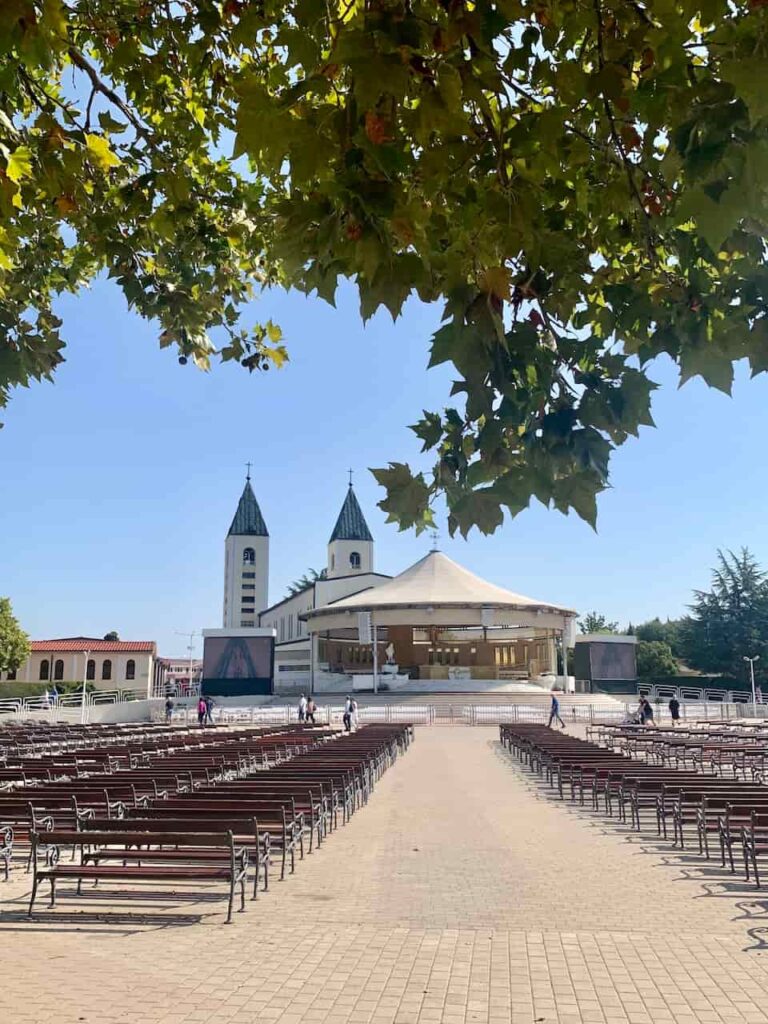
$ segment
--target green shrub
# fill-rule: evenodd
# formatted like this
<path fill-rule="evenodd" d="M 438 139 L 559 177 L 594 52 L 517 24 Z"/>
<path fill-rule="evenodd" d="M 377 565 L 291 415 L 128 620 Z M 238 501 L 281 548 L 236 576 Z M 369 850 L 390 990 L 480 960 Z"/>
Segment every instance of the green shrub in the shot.
<path fill-rule="evenodd" d="M 47 689 L 49 694 L 53 684 L 49 682 L 28 682 L 18 681 L 0 681 L 0 699 L 10 699 L 22 697 L 42 696 Z M 82 681 L 58 681 L 54 684 L 60 696 L 70 693 L 82 692 Z M 87 682 L 86 687 L 86 692 L 93 692 L 96 688 L 94 682 Z"/>

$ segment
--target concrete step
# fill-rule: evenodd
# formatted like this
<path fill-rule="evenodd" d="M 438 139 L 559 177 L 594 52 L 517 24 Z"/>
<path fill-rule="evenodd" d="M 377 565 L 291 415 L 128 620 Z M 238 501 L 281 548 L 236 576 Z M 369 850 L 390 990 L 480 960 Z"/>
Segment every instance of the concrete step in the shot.
<path fill-rule="evenodd" d="M 513 692 L 502 691 L 438 693 L 426 691 L 387 692 L 376 694 L 361 692 L 353 694 L 360 707 L 419 705 L 428 705 L 441 707 L 458 706 L 494 706 L 523 705 L 548 706 L 551 699 L 551 692 L 539 689 L 535 691 Z M 636 702 L 637 698 L 632 695 L 614 697 L 606 694 L 559 694 L 558 698 L 564 707 L 597 704 L 623 705 L 628 702 Z M 315 693 L 315 701 L 321 707 L 328 705 L 342 705 L 349 690 L 335 693 Z M 293 702 L 289 695 L 277 694 L 264 703 L 273 706 L 289 704 Z"/>

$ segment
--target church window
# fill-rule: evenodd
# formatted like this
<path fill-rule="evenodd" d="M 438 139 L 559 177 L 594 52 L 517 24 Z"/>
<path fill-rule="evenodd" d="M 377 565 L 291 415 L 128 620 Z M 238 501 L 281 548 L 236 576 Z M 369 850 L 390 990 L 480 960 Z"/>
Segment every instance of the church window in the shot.
<path fill-rule="evenodd" d="M 255 584 L 243 584 L 242 587 L 243 590 L 255 590 Z"/>
<path fill-rule="evenodd" d="M 244 549 L 243 554 L 243 563 L 251 565 L 255 564 L 255 550 L 251 547 Z"/>
<path fill-rule="evenodd" d="M 95 660 L 89 659 L 87 663 L 86 676 L 87 680 L 95 680 Z"/>
<path fill-rule="evenodd" d="M 244 571 L 242 574 L 243 579 L 255 579 L 255 572 L 249 571 Z"/>
<path fill-rule="evenodd" d="M 54 664 L 54 673 L 53 677 L 55 681 L 59 681 L 63 680 L 64 674 L 64 663 L 62 659 L 57 659 Z"/>
<path fill-rule="evenodd" d="M 355 570 L 359 569 L 361 565 L 361 561 L 360 554 L 354 550 L 350 555 L 350 567 Z"/>
<path fill-rule="evenodd" d="M 136 667 L 134 659 L 129 659 L 126 664 L 126 680 L 134 680 Z"/>
<path fill-rule="evenodd" d="M 333 553 L 331 556 L 331 570 L 335 570 L 335 556 Z"/>
<path fill-rule="evenodd" d="M 254 620 L 241 620 L 241 628 L 245 628 L 254 627 Z"/>
<path fill-rule="evenodd" d="M 49 662 L 46 658 L 40 662 L 39 679 L 42 681 L 49 679 Z"/>
<path fill-rule="evenodd" d="M 105 659 L 102 665 L 102 672 L 101 676 L 102 680 L 111 680 L 112 676 L 112 663 L 110 659 Z"/>

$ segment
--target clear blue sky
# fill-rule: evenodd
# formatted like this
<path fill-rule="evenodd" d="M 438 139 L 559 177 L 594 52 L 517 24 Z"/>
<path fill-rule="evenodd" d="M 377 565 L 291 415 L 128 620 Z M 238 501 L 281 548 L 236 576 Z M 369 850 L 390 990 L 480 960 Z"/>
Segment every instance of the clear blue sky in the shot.
<path fill-rule="evenodd" d="M 272 316 L 282 325 L 292 356 L 287 370 L 252 376 L 237 366 L 218 366 L 207 376 L 157 348 L 157 329 L 127 311 L 121 295 L 105 281 L 60 304 L 69 349 L 55 382 L 15 392 L 0 437 L 3 497 L 0 503 L 0 594 L 10 596 L 23 626 L 35 639 L 80 634 L 99 636 L 112 629 L 129 639 L 157 639 L 161 654 L 183 654 L 186 641 L 175 633 L 221 625 L 224 538 L 243 487 L 246 460 L 253 461 L 253 484 L 271 534 L 270 600 L 274 603 L 307 567 L 325 565 L 326 543 L 345 494 L 348 466 L 355 468 L 355 488 L 376 540 L 376 569 L 395 574 L 426 553 L 430 540 L 396 532 L 375 505 L 381 494 L 366 468 L 397 459 L 419 464 L 419 441 L 406 429 L 425 409 L 439 409 L 447 397 L 451 374 L 445 367 L 426 372 L 428 340 L 439 312 L 412 301 L 397 325 L 384 313 L 363 328 L 351 287 L 341 292 L 337 309 L 297 295 L 273 294 L 255 305 L 252 315 Z M 488 538 L 476 533 L 466 542 L 441 535 L 441 549 L 472 570 L 504 587 L 587 611 L 595 608 L 622 622 L 682 614 L 694 588 L 707 586 L 717 547 L 748 546 L 767 564 L 765 451 L 768 422 L 768 378 L 751 381 L 740 366 L 732 400 L 693 381 L 678 392 L 671 364 L 655 365 L 657 430 L 646 430 L 613 458 L 613 488 L 601 499 L 597 535 L 582 521 L 534 506 Z"/>

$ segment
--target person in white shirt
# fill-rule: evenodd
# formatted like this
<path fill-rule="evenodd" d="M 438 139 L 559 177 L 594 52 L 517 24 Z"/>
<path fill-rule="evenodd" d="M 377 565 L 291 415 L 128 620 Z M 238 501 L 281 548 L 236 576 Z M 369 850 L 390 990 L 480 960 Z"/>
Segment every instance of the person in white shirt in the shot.
<path fill-rule="evenodd" d="M 306 696 L 302 693 L 299 703 L 298 714 L 299 722 L 304 722 L 306 718 L 307 702 Z"/>

